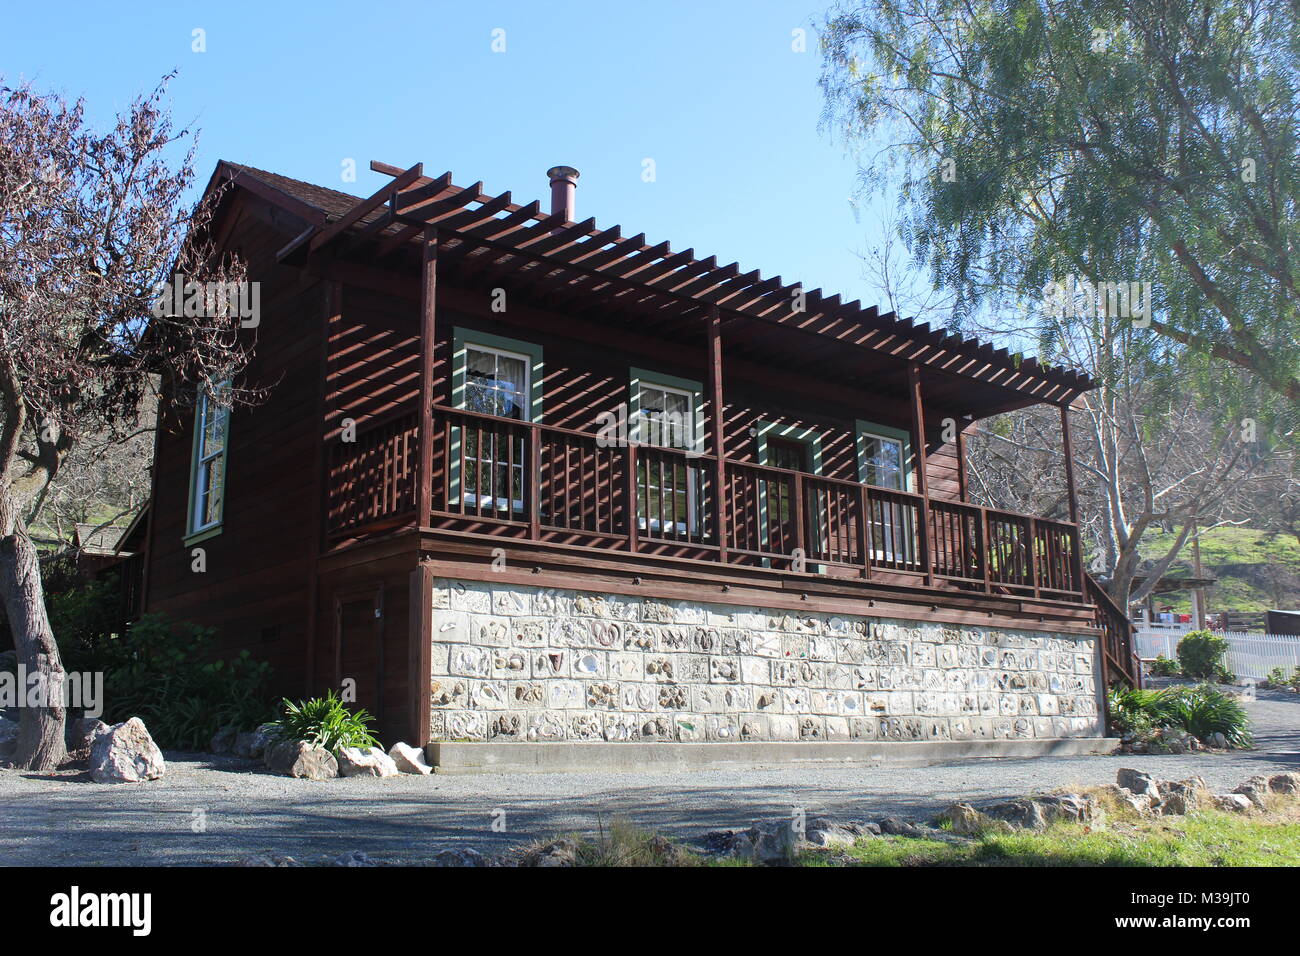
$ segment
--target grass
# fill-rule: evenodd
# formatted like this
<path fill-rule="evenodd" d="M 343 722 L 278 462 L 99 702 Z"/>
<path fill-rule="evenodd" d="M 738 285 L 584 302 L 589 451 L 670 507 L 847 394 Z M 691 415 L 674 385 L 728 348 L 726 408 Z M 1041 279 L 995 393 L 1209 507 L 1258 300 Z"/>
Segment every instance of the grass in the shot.
<path fill-rule="evenodd" d="M 802 866 L 874 866 L 883 867 L 962 866 L 988 867 L 1007 866 L 1057 867 L 1062 866 L 1221 867 L 1300 866 L 1300 809 L 1293 807 L 1243 815 L 1207 810 L 1181 817 L 1112 820 L 1105 828 L 1060 822 L 1041 832 L 988 833 L 966 840 L 949 842 L 925 838 L 879 837 L 862 839 L 850 850 L 839 853 L 821 850 L 803 851 L 795 862 Z"/>
<path fill-rule="evenodd" d="M 1291 534 L 1281 534 L 1270 537 L 1266 532 L 1244 527 L 1224 526 L 1203 532 L 1200 546 L 1203 569 L 1207 575 L 1218 578 L 1217 583 L 1207 592 L 1212 609 L 1257 612 L 1280 606 L 1293 607 L 1300 603 L 1300 542 Z M 1141 551 L 1144 558 L 1155 558 L 1164 554 L 1176 536 L 1165 532 L 1152 532 L 1143 537 Z M 1188 591 L 1159 596 L 1158 600 L 1184 612 L 1191 610 L 1191 596 Z M 1170 568 L 1170 574 L 1191 574 L 1192 550 L 1188 544 Z"/>

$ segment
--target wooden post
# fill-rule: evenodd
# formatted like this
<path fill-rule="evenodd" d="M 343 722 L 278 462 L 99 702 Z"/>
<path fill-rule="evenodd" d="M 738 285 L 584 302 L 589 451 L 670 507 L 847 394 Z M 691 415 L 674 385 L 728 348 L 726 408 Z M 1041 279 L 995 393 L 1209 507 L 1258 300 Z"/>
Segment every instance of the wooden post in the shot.
<path fill-rule="evenodd" d="M 420 385 L 419 397 L 420 405 L 419 469 L 416 491 L 416 528 L 429 524 L 432 502 L 433 438 L 432 395 L 435 351 L 438 238 L 436 227 L 429 226 L 424 229 L 421 286 Z"/>
<path fill-rule="evenodd" d="M 723 393 L 722 378 L 722 352 L 720 311 L 716 305 L 710 307 L 708 314 L 708 347 L 710 371 L 712 448 L 716 457 L 714 481 L 715 485 L 715 518 L 717 530 L 719 562 L 727 563 L 727 542 L 729 538 L 729 503 L 727 499 L 726 482 Z"/>
<path fill-rule="evenodd" d="M 921 562 L 927 585 L 933 585 L 934 577 L 930 557 L 929 534 L 929 508 L 924 419 L 924 412 L 918 364 L 912 363 L 908 369 L 908 394 L 911 416 L 913 451 L 917 481 L 917 492 L 921 497 L 919 512 L 920 526 L 918 536 Z"/>
<path fill-rule="evenodd" d="M 626 491 L 627 529 L 630 553 L 636 553 L 639 547 L 638 532 L 639 506 L 636 443 L 629 437 L 625 455 L 627 487 Z"/>
<path fill-rule="evenodd" d="M 1073 581 L 1081 595 L 1085 594 L 1082 569 L 1081 540 L 1078 527 L 1079 517 L 1073 463 L 1072 439 L 1068 404 L 1062 404 L 1060 408 L 1063 451 L 1070 521 L 1074 525 L 1072 545 L 1072 573 Z"/>
<path fill-rule="evenodd" d="M 540 449 L 541 437 L 540 428 L 535 422 L 529 426 L 529 439 L 527 473 L 527 487 L 524 492 L 529 511 L 530 539 L 537 542 L 541 538 L 540 511 L 540 474 L 541 466 Z"/>
<path fill-rule="evenodd" d="M 431 735 L 431 711 L 430 690 L 433 628 L 432 591 L 434 576 L 428 564 L 421 562 L 410 574 L 410 603 L 408 611 L 408 634 L 409 656 L 408 687 L 410 714 L 408 719 L 415 739 L 411 742 L 421 749 L 429 742 Z"/>

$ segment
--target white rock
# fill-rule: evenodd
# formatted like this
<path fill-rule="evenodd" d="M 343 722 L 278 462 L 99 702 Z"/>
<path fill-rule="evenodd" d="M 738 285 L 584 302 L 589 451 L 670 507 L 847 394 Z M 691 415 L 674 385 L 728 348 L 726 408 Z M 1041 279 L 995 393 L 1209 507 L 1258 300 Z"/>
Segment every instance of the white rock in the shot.
<path fill-rule="evenodd" d="M 1214 799 L 1219 809 L 1231 812 L 1243 812 L 1249 810 L 1252 806 L 1252 802 L 1247 795 L 1231 793 L 1216 795 Z"/>
<path fill-rule="evenodd" d="M 345 747 L 339 749 L 337 756 L 340 775 L 345 777 L 358 776 L 388 777 L 398 775 L 399 771 L 395 761 L 377 747 L 353 748 Z"/>
<path fill-rule="evenodd" d="M 132 718 L 94 736 L 91 746 L 90 769 L 93 780 L 102 783 L 132 783 L 161 778 L 166 770 L 163 755 L 139 718 Z"/>
<path fill-rule="evenodd" d="M 422 750 L 402 742 L 397 742 L 390 748 L 388 755 L 394 762 L 398 770 L 403 773 L 429 775 L 433 769 L 426 760 Z"/>

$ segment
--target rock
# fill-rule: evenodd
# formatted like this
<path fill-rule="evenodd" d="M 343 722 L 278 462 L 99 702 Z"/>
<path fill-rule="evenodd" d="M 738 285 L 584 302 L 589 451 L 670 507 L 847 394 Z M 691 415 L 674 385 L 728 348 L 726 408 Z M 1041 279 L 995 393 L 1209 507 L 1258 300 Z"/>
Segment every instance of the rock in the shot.
<path fill-rule="evenodd" d="M 1134 794 L 1146 794 L 1158 800 L 1159 794 L 1158 782 L 1148 774 L 1130 768 L 1121 768 L 1117 773 L 1117 784 L 1121 789 L 1125 789 Z"/>
<path fill-rule="evenodd" d="M 1214 799 L 1216 807 L 1221 810 L 1232 812 L 1244 812 L 1250 809 L 1253 802 L 1245 795 L 1237 793 L 1215 795 Z"/>
<path fill-rule="evenodd" d="M 162 778 L 166 769 L 162 753 L 153 740 L 143 722 L 138 717 L 130 719 L 98 733 L 93 739 L 90 750 L 90 771 L 93 780 L 100 783 L 133 783 Z"/>
<path fill-rule="evenodd" d="M 252 759 L 263 757 L 267 748 L 277 739 L 275 725 L 266 722 L 251 732 L 244 732 L 237 734 L 234 746 L 234 751 L 237 755 Z"/>
<path fill-rule="evenodd" d="M 210 740 L 209 751 L 214 754 L 227 754 L 235 752 L 236 744 L 239 733 L 235 726 L 227 726 L 218 730 Z"/>
<path fill-rule="evenodd" d="M 264 755 L 265 766 L 273 772 L 298 778 L 314 780 L 326 780 L 339 776 L 339 766 L 334 756 L 323 748 L 304 741 L 279 741 L 266 748 Z"/>
<path fill-rule="evenodd" d="M 951 824 L 951 831 L 955 834 L 965 836 L 978 836 L 990 829 L 996 828 L 1010 830 L 1011 826 L 1007 822 L 988 817 L 967 803 L 956 803 L 947 808 L 941 815 L 940 819 Z"/>
<path fill-rule="evenodd" d="M 880 833 L 887 835 L 910 837 L 919 837 L 923 835 L 921 828 L 911 822 L 895 817 L 886 817 L 879 822 Z"/>
<path fill-rule="evenodd" d="M 1225 735 L 1220 732 L 1215 732 L 1209 735 L 1208 744 L 1217 749 L 1230 749 L 1230 745 Z"/>
<path fill-rule="evenodd" d="M 345 777 L 360 776 L 383 777 L 397 776 L 399 771 L 395 761 L 377 747 L 367 747 L 361 748 L 345 747 L 338 750 L 338 767 L 340 775 Z"/>
<path fill-rule="evenodd" d="M 574 841 L 562 838 L 541 846 L 529 854 L 524 865 L 540 867 L 573 867 L 577 865 L 577 856 L 578 846 Z"/>
<path fill-rule="evenodd" d="M 789 823 L 756 826 L 734 833 L 727 851 L 730 855 L 764 865 L 781 865 L 791 861 L 801 840 Z"/>
<path fill-rule="evenodd" d="M 1197 776 L 1181 781 L 1159 781 L 1160 800 L 1159 811 L 1161 815 L 1185 815 L 1196 811 L 1201 806 L 1201 795 L 1207 792 L 1204 780 Z"/>
<path fill-rule="evenodd" d="M 399 772 L 410 774 L 420 774 L 427 775 L 431 773 L 433 768 L 429 765 L 421 749 L 398 741 L 390 748 L 388 755 L 393 761 Z"/>
<path fill-rule="evenodd" d="M 985 815 L 995 820 L 1003 821 L 1016 828 L 1034 830 L 1044 830 L 1048 824 L 1043 807 L 1039 802 L 1028 798 L 1020 798 L 984 808 Z"/>
<path fill-rule="evenodd" d="M 815 847 L 833 849 L 848 849 L 853 847 L 861 834 L 860 828 L 852 824 L 842 825 L 823 820 L 817 820 L 808 822 L 805 834 L 805 842 Z"/>
<path fill-rule="evenodd" d="M 1077 794 L 1044 795 L 1035 799 L 1048 823 L 1059 821 L 1088 824 L 1097 821 L 1103 814 L 1099 803 L 1092 797 Z"/>
<path fill-rule="evenodd" d="M 1273 793 L 1294 795 L 1300 793 L 1300 773 L 1292 772 L 1287 772 L 1268 777 L 1268 789 Z"/>
<path fill-rule="evenodd" d="M 441 851 L 434 857 L 433 865 L 439 867 L 481 867 L 489 865 L 487 861 L 478 851 L 471 848 L 464 849 L 449 849 Z"/>
<path fill-rule="evenodd" d="M 368 855 L 361 851 L 357 850 L 340 856 L 333 860 L 332 865 L 339 867 L 373 867 L 379 865 L 369 859 Z"/>
<path fill-rule="evenodd" d="M 267 853 L 255 853 L 239 861 L 235 866 L 240 867 L 300 867 L 303 865 L 291 856 L 274 855 Z"/>
<path fill-rule="evenodd" d="M 1265 797 L 1270 791 L 1268 778 L 1261 775 L 1257 775 L 1250 778 L 1244 783 L 1235 788 L 1231 793 L 1243 795 L 1256 807 L 1260 809 L 1266 809 Z"/>

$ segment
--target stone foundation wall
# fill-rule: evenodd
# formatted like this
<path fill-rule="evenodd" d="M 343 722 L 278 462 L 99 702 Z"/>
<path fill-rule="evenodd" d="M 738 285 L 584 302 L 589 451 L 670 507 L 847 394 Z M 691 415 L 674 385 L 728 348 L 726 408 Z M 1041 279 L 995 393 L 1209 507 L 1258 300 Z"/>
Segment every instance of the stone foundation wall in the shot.
<path fill-rule="evenodd" d="M 733 605 L 667 601 L 608 594 L 441 580 L 433 588 L 432 739 L 439 740 L 558 741 L 784 741 L 797 740 L 930 741 L 1100 736 L 1092 637 L 811 613 L 787 613 Z"/>

